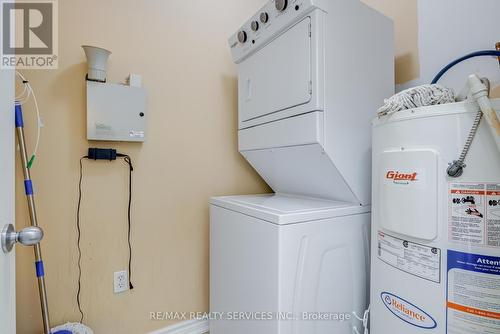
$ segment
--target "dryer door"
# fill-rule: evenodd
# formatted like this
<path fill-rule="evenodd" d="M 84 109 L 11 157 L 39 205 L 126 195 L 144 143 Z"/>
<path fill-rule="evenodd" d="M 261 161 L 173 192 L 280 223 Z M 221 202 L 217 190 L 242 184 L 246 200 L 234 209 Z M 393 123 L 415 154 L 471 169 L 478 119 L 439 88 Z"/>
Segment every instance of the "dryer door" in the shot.
<path fill-rule="evenodd" d="M 308 103 L 312 96 L 312 59 L 311 24 L 311 18 L 307 17 L 286 31 L 263 48 L 238 65 L 239 83 L 239 105 L 240 123 Z"/>

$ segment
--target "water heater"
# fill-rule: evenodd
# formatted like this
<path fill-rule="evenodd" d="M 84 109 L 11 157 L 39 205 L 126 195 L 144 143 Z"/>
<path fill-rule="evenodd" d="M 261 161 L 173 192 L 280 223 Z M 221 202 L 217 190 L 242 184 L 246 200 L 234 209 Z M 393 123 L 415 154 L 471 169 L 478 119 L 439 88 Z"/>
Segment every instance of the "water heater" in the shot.
<path fill-rule="evenodd" d="M 487 334 L 500 333 L 500 156 L 485 120 L 481 123 L 466 159 L 464 173 L 459 178 L 449 178 L 446 171 L 450 163 L 457 159 L 468 136 L 480 107 L 474 102 L 461 102 L 402 111 L 376 120 L 373 126 L 373 173 L 371 311 L 371 334 L 399 333 L 412 334 Z M 500 100 L 491 100 L 495 110 L 500 110 Z"/>

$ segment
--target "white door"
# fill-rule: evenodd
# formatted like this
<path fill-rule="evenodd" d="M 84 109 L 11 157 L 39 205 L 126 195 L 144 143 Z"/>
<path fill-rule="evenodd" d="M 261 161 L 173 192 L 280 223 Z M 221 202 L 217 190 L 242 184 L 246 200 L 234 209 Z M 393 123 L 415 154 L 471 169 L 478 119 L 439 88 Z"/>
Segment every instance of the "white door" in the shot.
<path fill-rule="evenodd" d="M 244 122 L 260 117 L 307 103 L 311 100 L 312 92 L 312 59 L 311 18 L 307 17 L 278 37 L 262 49 L 238 65 L 239 108 L 240 120 Z"/>
<path fill-rule="evenodd" d="M 15 136 L 14 119 L 14 71 L 0 70 L 0 230 L 2 230 L 6 224 L 10 223 L 14 224 L 14 207 L 15 203 L 14 194 L 14 181 Z M 0 246 L 0 331 L 3 333 L 16 333 L 15 321 L 15 258 L 14 254 L 15 250 L 7 254 L 2 251 Z"/>

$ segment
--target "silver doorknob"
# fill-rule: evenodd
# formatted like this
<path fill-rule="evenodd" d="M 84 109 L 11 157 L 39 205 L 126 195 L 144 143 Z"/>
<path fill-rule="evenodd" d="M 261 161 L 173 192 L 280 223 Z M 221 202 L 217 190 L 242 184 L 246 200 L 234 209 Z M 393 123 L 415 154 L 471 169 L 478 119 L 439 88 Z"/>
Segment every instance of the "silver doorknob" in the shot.
<path fill-rule="evenodd" d="M 17 233 L 12 224 L 7 224 L 3 229 L 0 236 L 1 240 L 2 248 L 5 253 L 9 253 L 17 242 L 25 246 L 32 246 L 38 244 L 43 238 L 44 234 L 42 229 L 34 226 L 25 228 Z"/>

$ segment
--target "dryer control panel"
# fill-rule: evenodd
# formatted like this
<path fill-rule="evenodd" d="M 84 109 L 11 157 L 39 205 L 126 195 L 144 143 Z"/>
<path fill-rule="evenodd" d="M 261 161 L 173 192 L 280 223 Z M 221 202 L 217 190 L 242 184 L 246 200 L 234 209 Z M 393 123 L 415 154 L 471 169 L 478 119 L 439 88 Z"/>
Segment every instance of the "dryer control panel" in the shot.
<path fill-rule="evenodd" d="M 309 13 L 319 7 L 313 3 L 313 0 L 271 0 L 253 16 L 234 34 L 230 37 L 229 42 L 234 62 L 239 63 L 247 57 L 258 50 L 294 23 L 299 21 Z"/>

